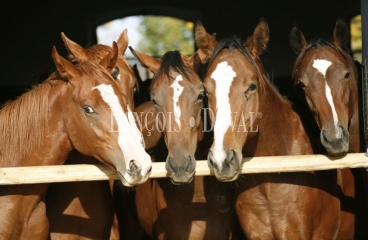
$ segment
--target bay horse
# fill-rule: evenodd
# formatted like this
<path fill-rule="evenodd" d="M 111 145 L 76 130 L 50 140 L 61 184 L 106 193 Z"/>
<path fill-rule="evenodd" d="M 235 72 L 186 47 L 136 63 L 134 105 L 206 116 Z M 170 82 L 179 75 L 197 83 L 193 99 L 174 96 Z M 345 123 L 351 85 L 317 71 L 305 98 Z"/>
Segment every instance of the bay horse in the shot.
<path fill-rule="evenodd" d="M 238 179 L 239 187 L 235 189 L 235 208 L 243 231 L 248 239 L 338 239 L 339 229 L 345 220 L 341 218 L 340 211 L 341 187 L 343 187 L 340 170 L 308 172 L 250 174 L 238 176 L 243 154 L 249 156 L 300 155 L 313 153 L 309 138 L 304 129 L 300 117 L 293 111 L 291 102 L 282 96 L 268 79 L 260 60 L 260 55 L 266 48 L 269 38 L 269 30 L 266 21 L 262 18 L 251 36 L 244 42 L 234 36 L 218 42 L 206 32 L 202 24 L 198 23 L 195 29 L 195 38 L 199 48 L 198 52 L 202 61 L 208 63 L 207 73 L 204 82 L 208 97 L 209 107 L 213 112 L 212 119 L 214 123 L 214 142 L 208 154 L 208 165 L 214 171 L 218 181 L 234 181 Z"/>
<path fill-rule="evenodd" d="M 17 100 L 8 103 L 0 110 L 0 130 L 2 142 L 0 146 L 0 167 L 51 165 L 63 164 L 69 153 L 75 149 L 83 154 L 92 156 L 118 172 L 120 178 L 126 185 L 133 185 L 145 182 L 151 169 L 151 161 L 149 155 L 145 152 L 141 142 L 141 136 L 137 131 L 135 123 L 128 116 L 127 101 L 120 92 L 111 74 L 116 64 L 118 53 L 116 42 L 110 53 L 98 63 L 86 61 L 74 65 L 59 55 L 54 46 L 52 50 L 52 56 L 57 70 L 44 82 L 21 96 Z M 30 185 L 8 186 L 0 186 L 1 223 L 0 228 L 0 236 L 5 239 L 47 239 L 49 228 L 45 206 L 45 195 L 49 184 L 34 184 Z"/>
<path fill-rule="evenodd" d="M 47 213 L 50 224 L 50 239 L 79 239 L 83 238 L 90 239 L 119 239 L 119 225 L 116 217 L 112 193 L 114 190 L 114 180 L 108 181 L 96 181 L 78 182 L 58 183 L 52 184 L 48 190 L 47 199 Z M 116 42 L 118 47 L 118 56 L 116 66 L 112 74 L 119 89 L 127 99 L 129 109 L 134 109 L 134 104 L 133 97 L 138 89 L 138 82 L 134 71 L 127 60 L 123 57 L 128 45 L 128 37 L 126 28 L 120 35 Z M 111 50 L 112 47 L 100 44 L 94 45 L 86 49 L 66 37 L 65 33 L 61 33 L 62 39 L 69 53 L 68 57 L 71 61 L 76 63 L 86 61 L 100 62 Z M 65 164 L 95 164 L 99 161 L 90 156 L 83 155 L 75 151 L 66 160 Z M 93 226 L 100 226 L 97 228 Z M 89 200 L 94 199 L 94 201 Z"/>
<path fill-rule="evenodd" d="M 154 239 L 238 239 L 241 232 L 232 203 L 232 189 L 221 184 L 213 177 L 194 177 L 196 158 L 204 157 L 211 142 L 204 130 L 201 114 L 205 98 L 205 91 L 198 73 L 201 64 L 196 53 L 189 57 L 182 55 L 177 51 L 166 52 L 161 61 L 150 56 L 131 49 L 136 58 L 141 62 L 143 66 L 150 70 L 154 75 L 150 89 L 150 96 L 157 112 L 158 130 L 163 132 L 163 141 L 165 149 L 158 149 L 154 157 L 154 161 L 160 161 L 166 157 L 166 169 L 170 178 L 156 179 L 151 179 L 144 184 L 137 186 L 133 194 L 134 198 L 131 202 L 135 203 L 135 210 L 132 206 L 126 211 L 134 211 L 129 214 L 124 213 L 126 226 L 123 232 L 123 239 L 143 239 L 144 234 L 137 235 L 137 231 L 129 232 L 132 227 L 132 221 L 138 221 L 140 227 L 146 235 Z"/>
<path fill-rule="evenodd" d="M 296 59 L 292 75 L 294 83 L 303 90 L 306 102 L 315 121 L 319 127 L 319 141 L 314 142 L 320 144 L 325 148 L 315 153 L 326 153 L 331 156 L 342 156 L 349 152 L 357 153 L 365 151 L 362 145 L 359 122 L 358 91 L 358 71 L 347 47 L 349 39 L 349 28 L 345 21 L 341 18 L 337 18 L 331 40 L 319 37 L 313 39 L 308 42 L 302 32 L 295 23 L 290 33 L 289 38 L 292 49 L 298 55 Z M 354 236 L 365 236 L 364 239 L 368 236 L 366 228 L 367 224 L 367 211 L 366 192 L 364 184 L 367 184 L 365 169 L 343 169 L 341 172 L 344 181 L 343 194 L 349 197 L 355 201 L 342 202 L 343 207 L 342 218 L 355 222 L 355 228 L 350 225 L 341 227 L 339 235 L 341 239 L 350 239 Z"/>
<path fill-rule="evenodd" d="M 295 62 L 293 73 L 294 82 L 304 90 L 306 100 L 315 120 L 320 128 L 320 141 L 329 155 L 334 156 L 344 155 L 348 152 L 361 152 L 361 148 L 359 128 L 358 99 L 358 93 L 357 89 L 358 81 L 358 73 L 356 67 L 347 47 L 349 36 L 349 30 L 346 22 L 342 19 L 338 17 L 333 33 L 331 41 L 323 38 L 315 38 L 308 42 L 299 28 L 295 24 L 290 33 L 290 43 L 294 51 L 298 56 Z"/>

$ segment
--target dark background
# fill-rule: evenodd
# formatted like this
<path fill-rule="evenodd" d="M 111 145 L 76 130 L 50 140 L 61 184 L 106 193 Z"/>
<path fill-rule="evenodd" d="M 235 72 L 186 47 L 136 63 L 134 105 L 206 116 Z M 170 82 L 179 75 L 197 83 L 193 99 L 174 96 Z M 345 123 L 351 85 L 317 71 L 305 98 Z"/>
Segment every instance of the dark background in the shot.
<path fill-rule="evenodd" d="M 44 0 L 34 1 L 16 1 L 2 1 L 0 5 L 1 42 L 0 53 L 1 68 L 0 75 L 0 103 L 18 95 L 35 84 L 41 78 L 55 70 L 51 55 L 52 46 L 55 45 L 62 56 L 67 57 L 60 35 L 63 31 L 69 38 L 85 47 L 96 43 L 95 29 L 98 25 L 114 19 L 134 15 L 148 14 L 157 15 L 167 15 L 194 21 L 200 19 L 208 33 L 217 33 L 217 40 L 230 34 L 234 34 L 245 39 L 252 34 L 261 17 L 265 18 L 270 28 L 270 41 L 266 52 L 262 57 L 265 68 L 276 84 L 280 86 L 282 92 L 287 93 L 291 84 L 291 73 L 295 56 L 289 45 L 288 35 L 294 23 L 298 25 L 308 39 L 318 36 L 331 37 L 337 16 L 341 16 L 349 23 L 350 19 L 361 12 L 360 0 L 216 0 L 183 0 L 179 1 L 169 0 L 111 0 L 99 1 L 95 0 L 83 1 L 79 0 L 49 1 Z"/>

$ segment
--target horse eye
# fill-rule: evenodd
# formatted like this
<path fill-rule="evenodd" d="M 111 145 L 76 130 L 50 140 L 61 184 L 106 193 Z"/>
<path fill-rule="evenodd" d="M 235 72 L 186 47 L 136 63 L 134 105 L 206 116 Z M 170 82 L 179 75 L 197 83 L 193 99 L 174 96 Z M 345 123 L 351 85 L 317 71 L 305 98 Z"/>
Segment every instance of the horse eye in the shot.
<path fill-rule="evenodd" d="M 114 79 L 115 80 L 120 79 L 119 74 L 119 69 L 115 67 L 111 72 L 111 74 Z"/>
<path fill-rule="evenodd" d="M 257 84 L 256 83 L 252 83 L 249 87 L 247 91 L 248 93 L 248 91 L 252 91 L 256 90 L 257 86 Z"/>
<path fill-rule="evenodd" d="M 85 113 L 89 114 L 94 113 L 95 113 L 95 112 L 92 107 L 88 106 L 84 107 L 84 109 Z"/>
<path fill-rule="evenodd" d="M 157 103 L 154 98 L 151 97 L 151 101 L 152 101 L 154 105 L 157 105 Z"/>
<path fill-rule="evenodd" d="M 299 80 L 298 79 L 297 85 L 301 87 L 301 88 L 305 88 L 306 87 L 303 82 L 302 82 Z"/>
<path fill-rule="evenodd" d="M 138 87 L 137 83 L 136 83 L 133 88 L 133 92 L 135 93 L 138 92 Z"/>
<path fill-rule="evenodd" d="M 206 95 L 205 96 L 205 92 L 201 92 L 198 96 L 197 100 L 203 100 L 204 99 Z"/>
<path fill-rule="evenodd" d="M 350 72 L 347 72 L 344 77 L 346 79 L 348 79 L 350 76 Z"/>

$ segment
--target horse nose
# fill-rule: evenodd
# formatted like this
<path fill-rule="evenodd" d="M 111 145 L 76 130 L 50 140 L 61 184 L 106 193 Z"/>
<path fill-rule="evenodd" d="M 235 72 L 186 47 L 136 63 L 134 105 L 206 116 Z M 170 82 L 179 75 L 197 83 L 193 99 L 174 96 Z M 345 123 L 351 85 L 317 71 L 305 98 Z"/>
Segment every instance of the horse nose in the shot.
<path fill-rule="evenodd" d="M 216 162 L 215 163 L 214 158 L 212 150 L 209 150 L 208 156 L 207 160 L 208 158 L 207 164 L 208 162 L 208 166 L 210 169 L 211 170 L 217 169 L 218 171 L 218 166 Z"/>
<path fill-rule="evenodd" d="M 169 172 L 174 172 L 178 173 L 185 172 L 192 172 L 194 168 L 194 164 L 193 163 L 192 158 L 189 154 L 185 154 L 180 160 L 181 163 L 178 163 L 174 161 L 179 159 L 168 156 L 167 160 L 166 169 Z"/>
<path fill-rule="evenodd" d="M 325 129 L 321 129 L 321 140 L 322 144 L 326 149 L 329 155 L 337 155 L 335 156 L 348 153 L 349 147 L 349 133 L 346 128 L 341 125 L 340 125 L 335 129 L 337 130 L 329 132 Z"/>
<path fill-rule="evenodd" d="M 129 163 L 129 169 L 127 170 L 128 174 L 132 176 L 132 177 L 138 174 L 140 171 L 141 170 L 139 165 L 137 161 L 135 160 L 131 160 Z"/>
<path fill-rule="evenodd" d="M 212 150 L 209 150 L 208 159 L 208 165 L 211 170 L 213 170 L 215 169 L 220 172 L 223 170 L 221 169 L 229 169 L 236 168 L 238 164 L 234 150 L 231 150 L 226 153 L 224 151 L 224 154 L 220 156 L 222 158 L 216 160 L 214 154 Z M 222 164 L 219 164 L 219 162 L 221 163 L 222 161 Z"/>
<path fill-rule="evenodd" d="M 235 152 L 232 150 L 228 152 L 227 156 L 225 161 L 228 166 L 232 166 L 236 165 L 237 161 L 236 162 Z"/>
<path fill-rule="evenodd" d="M 147 174 L 150 174 L 152 170 L 152 166 L 150 166 L 147 171 Z"/>
<path fill-rule="evenodd" d="M 349 134 L 348 130 L 344 127 L 340 125 L 341 126 L 339 126 L 342 133 L 342 136 L 341 137 L 343 141 L 349 141 Z"/>

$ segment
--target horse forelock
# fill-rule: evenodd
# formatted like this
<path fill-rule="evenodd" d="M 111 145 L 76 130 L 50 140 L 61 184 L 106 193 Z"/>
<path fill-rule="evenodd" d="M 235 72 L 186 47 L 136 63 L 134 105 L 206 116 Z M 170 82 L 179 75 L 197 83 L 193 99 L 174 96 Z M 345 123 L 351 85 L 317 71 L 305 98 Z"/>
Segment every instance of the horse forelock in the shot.
<path fill-rule="evenodd" d="M 116 83 L 111 74 L 98 64 L 94 62 L 83 62 L 81 63 L 76 65 L 76 67 L 80 69 L 83 73 L 82 75 L 87 75 L 89 80 L 90 78 L 93 82 L 93 86 L 101 83 L 105 83 L 116 85 Z M 102 80 L 102 82 L 97 81 Z"/>
<path fill-rule="evenodd" d="M 183 77 L 189 81 L 192 81 L 191 76 L 190 78 L 191 74 L 188 70 L 188 69 L 187 65 L 186 67 L 181 57 L 181 55 L 179 51 L 172 51 L 165 53 L 162 59 L 162 63 L 157 73 L 154 77 L 151 83 L 151 87 L 161 76 L 164 76 L 164 79 L 167 79 L 169 84 L 175 79 L 172 75 L 172 71 L 180 74 L 184 76 Z"/>
<path fill-rule="evenodd" d="M 356 67 L 351 56 L 350 55 L 349 50 L 346 48 L 343 49 L 335 45 L 330 41 L 328 39 L 322 38 L 315 38 L 311 40 L 310 40 L 308 44 L 301 52 L 296 59 L 292 75 L 293 83 L 296 84 L 300 75 L 300 68 L 305 55 L 308 51 L 314 47 L 318 49 L 324 47 L 329 47 L 333 49 L 345 59 L 351 67 L 352 67 L 354 76 L 357 81 L 358 77 L 358 72 Z"/>
<path fill-rule="evenodd" d="M 246 49 L 242 43 L 241 39 L 233 35 L 231 35 L 231 36 L 220 41 L 216 47 L 213 51 L 212 55 L 209 61 L 208 67 L 212 65 L 215 60 L 217 56 L 222 50 L 226 48 L 229 49 L 230 53 L 234 51 L 235 48 L 237 50 L 249 61 L 256 71 L 260 81 L 259 83 L 261 88 L 265 89 L 264 88 L 267 77 L 267 74 L 265 74 L 262 63 L 258 58 L 258 61 L 260 65 L 260 68 L 254 60 L 250 52 Z"/>
<path fill-rule="evenodd" d="M 42 146 L 44 141 L 46 130 L 48 127 L 47 119 L 49 107 L 49 93 L 52 86 L 47 82 L 34 87 L 30 90 L 17 98 L 16 100 L 7 102 L 0 111 L 0 136 L 1 140 L 0 149 L 0 166 L 7 166 L 18 165 L 17 163 L 13 162 L 21 156 L 22 158 L 30 156 L 34 149 L 40 149 Z"/>

